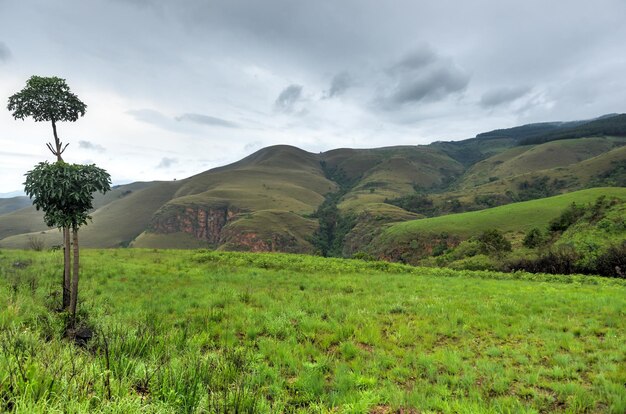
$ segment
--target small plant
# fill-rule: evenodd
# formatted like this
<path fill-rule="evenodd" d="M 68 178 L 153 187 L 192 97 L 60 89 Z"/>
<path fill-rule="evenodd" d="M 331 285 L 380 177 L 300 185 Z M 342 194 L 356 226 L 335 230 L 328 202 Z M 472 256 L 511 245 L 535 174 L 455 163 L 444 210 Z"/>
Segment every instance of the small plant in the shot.
<path fill-rule="evenodd" d="M 40 236 L 29 236 L 28 241 L 28 246 L 31 250 L 39 252 L 44 250 L 45 244 L 45 243 L 44 239 Z"/>

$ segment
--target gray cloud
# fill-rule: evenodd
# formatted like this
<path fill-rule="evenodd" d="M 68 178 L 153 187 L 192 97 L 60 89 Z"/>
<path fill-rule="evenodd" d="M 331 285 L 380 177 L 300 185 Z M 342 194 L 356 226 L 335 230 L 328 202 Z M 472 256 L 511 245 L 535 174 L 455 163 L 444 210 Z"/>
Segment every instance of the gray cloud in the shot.
<path fill-rule="evenodd" d="M 174 158 L 167 157 L 163 157 L 159 163 L 156 167 L 157 168 L 162 169 L 166 169 L 178 163 L 178 159 Z"/>
<path fill-rule="evenodd" d="M 398 62 L 389 69 L 390 73 L 396 74 L 404 72 L 409 72 L 420 69 L 434 62 L 438 59 L 434 51 L 428 45 L 424 45 L 409 53 L 398 61 Z"/>
<path fill-rule="evenodd" d="M 334 76 L 331 82 L 330 88 L 326 95 L 327 98 L 331 98 L 342 94 L 353 85 L 354 81 L 348 72 L 341 72 Z"/>
<path fill-rule="evenodd" d="M 388 77 L 383 95 L 377 99 L 387 109 L 393 109 L 401 105 L 422 102 L 432 102 L 442 100 L 450 95 L 465 90 L 470 80 L 469 74 L 464 70 L 454 63 L 452 59 L 439 56 L 427 46 L 423 46 L 400 59 L 386 71 Z"/>
<path fill-rule="evenodd" d="M 287 87 L 280 93 L 275 102 L 275 108 L 280 111 L 285 112 L 292 112 L 296 103 L 301 97 L 303 87 L 300 85 L 292 84 Z"/>
<path fill-rule="evenodd" d="M 155 110 L 149 109 L 140 109 L 136 110 L 130 110 L 125 113 L 130 115 L 137 120 L 143 122 L 160 126 L 166 125 L 170 120 L 170 119 L 161 113 Z"/>
<path fill-rule="evenodd" d="M 237 124 L 223 119 L 211 116 L 199 114 L 191 113 L 185 113 L 180 116 L 176 117 L 176 121 L 190 122 L 203 125 L 224 127 L 231 128 L 238 128 Z"/>
<path fill-rule="evenodd" d="M 92 150 L 101 153 L 105 151 L 104 147 L 98 144 L 95 144 L 89 141 L 84 140 L 80 140 L 78 143 L 80 148 L 88 150 Z"/>
<path fill-rule="evenodd" d="M 0 87 L 15 92 L 35 67 L 39 73 L 63 76 L 78 95 L 94 103 L 85 119 L 76 125 L 78 136 L 105 145 L 114 179 L 168 179 L 171 170 L 153 168 L 164 155 L 179 157 L 178 167 L 194 174 L 206 166 L 183 161 L 183 151 L 216 154 L 211 162 L 233 161 L 246 155 L 245 145 L 258 141 L 265 145 L 289 143 L 312 151 L 340 147 L 416 144 L 471 137 L 480 132 L 531 122 L 593 118 L 604 113 L 626 111 L 626 62 L 623 58 L 626 6 L 624 0 L 569 0 L 565 9 L 561 3 L 532 0 L 521 2 L 496 2 L 492 0 L 419 2 L 412 0 L 395 0 L 381 7 L 380 0 L 325 0 L 298 2 L 291 0 L 187 0 L 179 3 L 166 0 L 67 0 L 52 8 L 43 0 L 0 0 L 0 20 L 2 48 Z M 206 114 L 247 125 L 245 129 L 220 127 L 174 118 L 187 113 Z M 32 139 L 29 126 L 0 115 L 0 131 L 18 141 Z M 22 175 L 2 172 L 0 191 L 22 187 Z M 24 172 L 33 165 L 28 159 L 0 154 L 0 165 L 16 164 Z M 499 86 L 532 85 L 528 93 L 516 99 L 514 91 L 497 91 Z M 294 90 L 276 99 L 286 86 L 296 83 L 305 86 Z M 20 144 L 2 148 L 8 152 L 21 152 Z M 130 142 L 143 150 L 125 152 Z M 352 85 L 338 74 L 349 73 Z M 72 25 L 57 25 L 58 21 L 71 21 Z M 23 30 L 23 21 L 29 21 L 28 30 Z"/>
<path fill-rule="evenodd" d="M 517 87 L 503 87 L 492 89 L 484 93 L 481 98 L 480 101 L 481 106 L 488 108 L 510 103 L 526 95 L 532 89 L 527 86 L 519 86 Z"/>
<path fill-rule="evenodd" d="M 11 57 L 11 52 L 7 45 L 6 44 L 0 41 L 0 62 L 4 62 L 8 61 Z"/>

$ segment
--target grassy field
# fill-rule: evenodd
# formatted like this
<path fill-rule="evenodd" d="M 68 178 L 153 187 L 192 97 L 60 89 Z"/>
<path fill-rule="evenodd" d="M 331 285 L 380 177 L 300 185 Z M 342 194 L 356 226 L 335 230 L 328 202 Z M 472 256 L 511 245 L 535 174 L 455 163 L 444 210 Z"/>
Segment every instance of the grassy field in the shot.
<path fill-rule="evenodd" d="M 535 227 L 544 228 L 553 219 L 559 216 L 564 209 L 572 203 L 583 204 L 593 203 L 599 196 L 615 197 L 626 199 L 626 188 L 610 187 L 612 188 L 596 188 L 574 192 L 552 197 L 506 205 L 478 211 L 448 215 L 431 218 L 415 220 L 394 224 L 383 232 L 377 243 L 382 246 L 393 245 L 398 242 L 409 240 L 417 233 L 440 233 L 445 232 L 465 238 L 489 229 L 497 229 L 503 232 L 525 232 Z"/>
<path fill-rule="evenodd" d="M 80 316 L 97 334 L 86 345 L 78 346 L 62 338 L 64 314 L 54 313 L 61 261 L 61 252 L 0 251 L 0 411 L 22 412 L 338 412 L 361 413 L 412 412 L 528 412 L 597 412 L 620 413 L 626 412 L 626 281 L 593 277 L 472 272 L 414 268 L 392 263 L 318 258 L 296 255 L 124 249 L 83 251 Z"/>

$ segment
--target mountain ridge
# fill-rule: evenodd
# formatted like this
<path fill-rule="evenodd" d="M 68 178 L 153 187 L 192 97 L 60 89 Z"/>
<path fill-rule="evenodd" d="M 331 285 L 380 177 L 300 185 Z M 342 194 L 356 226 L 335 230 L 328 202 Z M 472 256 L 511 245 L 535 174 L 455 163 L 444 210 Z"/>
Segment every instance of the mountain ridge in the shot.
<path fill-rule="evenodd" d="M 317 253 L 320 228 L 333 231 L 340 227 L 348 232 L 341 235 L 344 255 L 354 254 L 387 224 L 421 217 L 467 211 L 603 185 L 625 185 L 626 138 L 619 136 L 596 136 L 555 140 L 522 146 L 520 142 L 533 131 L 546 128 L 545 124 L 531 124 L 506 130 L 495 130 L 467 140 L 447 142 L 440 141 L 427 145 L 408 145 L 366 149 L 339 148 L 316 154 L 290 145 L 277 145 L 261 149 L 236 162 L 199 173 L 179 181 L 134 183 L 118 186 L 111 192 L 94 200 L 93 223 L 81 230 L 86 247 L 206 247 L 232 250 L 281 251 Z M 57 230 L 47 230 L 32 207 L 12 210 L 0 211 L 0 247 L 27 247 L 29 238 L 43 238 L 48 246 L 59 244 Z M 562 123 L 560 130 L 570 129 L 576 135 L 584 125 L 626 125 L 626 115 L 608 115 L 599 119 L 609 122 L 581 121 Z M 412 196 L 418 210 L 406 210 L 407 202 L 394 202 Z M 333 207 L 335 214 L 324 216 L 318 209 Z"/>

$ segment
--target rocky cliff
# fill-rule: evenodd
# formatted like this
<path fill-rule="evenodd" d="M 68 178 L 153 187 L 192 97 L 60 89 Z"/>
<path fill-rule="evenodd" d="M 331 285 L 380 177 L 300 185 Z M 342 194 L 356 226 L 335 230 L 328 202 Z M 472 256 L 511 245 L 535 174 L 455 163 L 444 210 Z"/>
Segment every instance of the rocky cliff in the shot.
<path fill-rule="evenodd" d="M 148 231 L 162 234 L 168 234 L 181 232 L 189 234 L 199 240 L 205 241 L 211 244 L 217 245 L 221 242 L 222 230 L 229 222 L 235 220 L 240 211 L 227 206 L 219 207 L 191 206 L 167 206 L 156 213 L 151 222 Z"/>

